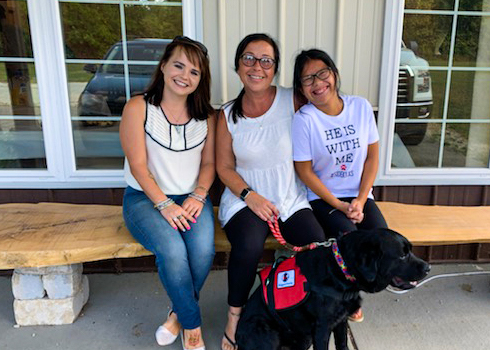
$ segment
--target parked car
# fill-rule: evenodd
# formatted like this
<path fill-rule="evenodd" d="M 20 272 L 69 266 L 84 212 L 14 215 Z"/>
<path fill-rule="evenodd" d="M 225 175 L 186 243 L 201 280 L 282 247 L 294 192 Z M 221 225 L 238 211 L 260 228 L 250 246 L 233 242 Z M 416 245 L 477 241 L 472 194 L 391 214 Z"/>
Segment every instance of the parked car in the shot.
<path fill-rule="evenodd" d="M 416 55 L 417 45 L 414 41 L 411 44 L 411 48 L 407 48 L 402 40 L 399 71 L 398 92 L 396 110 L 396 118 L 417 119 L 425 119 L 429 117 L 431 112 L 433 103 L 431 80 L 428 61 Z M 396 123 L 395 130 L 405 145 L 418 145 L 424 139 L 427 129 L 428 123 Z"/>
<path fill-rule="evenodd" d="M 120 116 L 126 101 L 126 92 L 124 68 L 124 64 L 104 63 L 100 65 L 94 64 L 85 64 L 84 70 L 94 74 L 85 87 L 78 99 L 78 116 Z M 138 64 L 137 61 L 159 61 L 167 45 L 172 40 L 164 39 L 137 39 L 135 40 L 127 41 L 127 52 L 129 61 L 136 61 L 129 64 L 129 82 L 131 95 L 143 91 L 149 82 L 155 68 L 155 65 L 148 65 Z M 106 60 L 123 60 L 123 49 L 122 42 L 117 42 L 108 50 L 103 59 Z M 84 121 L 83 125 L 87 126 L 92 125 L 96 125 L 100 126 L 103 122 L 97 121 Z M 104 122 L 106 123 L 113 124 L 114 122 Z"/>

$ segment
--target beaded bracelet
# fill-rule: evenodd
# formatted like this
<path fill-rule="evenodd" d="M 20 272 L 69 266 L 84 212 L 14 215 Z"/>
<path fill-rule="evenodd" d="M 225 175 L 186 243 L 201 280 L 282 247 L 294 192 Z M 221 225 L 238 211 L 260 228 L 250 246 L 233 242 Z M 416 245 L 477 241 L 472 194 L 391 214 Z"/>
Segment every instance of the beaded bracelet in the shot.
<path fill-rule="evenodd" d="M 207 188 L 203 187 L 205 186 L 198 185 L 195 189 L 195 190 L 200 189 L 204 190 L 204 191 L 206 194 L 207 196 L 208 192 Z"/>
<path fill-rule="evenodd" d="M 197 194 L 193 192 L 189 194 L 188 197 L 192 198 L 204 204 L 206 203 L 206 198 Z"/>
<path fill-rule="evenodd" d="M 159 202 L 154 205 L 154 208 L 160 211 L 166 208 L 175 203 L 171 198 L 167 198 L 166 200 Z"/>

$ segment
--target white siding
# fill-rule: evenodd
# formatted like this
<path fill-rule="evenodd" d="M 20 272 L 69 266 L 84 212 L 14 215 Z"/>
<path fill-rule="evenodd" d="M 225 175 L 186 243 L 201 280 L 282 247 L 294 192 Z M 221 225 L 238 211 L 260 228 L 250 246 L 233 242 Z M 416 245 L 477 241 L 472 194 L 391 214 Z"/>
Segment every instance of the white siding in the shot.
<path fill-rule="evenodd" d="M 282 61 L 277 81 L 284 86 L 292 86 L 294 58 L 303 49 L 318 47 L 329 53 L 336 62 L 340 70 L 342 84 L 341 89 L 344 93 L 361 95 L 369 99 L 373 106 L 378 106 L 379 81 L 380 74 L 382 33 L 384 13 L 384 1 L 376 0 L 203 0 L 203 42 L 209 49 L 213 81 L 212 90 L 212 102 L 216 107 L 235 97 L 240 90 L 240 82 L 234 71 L 234 56 L 236 47 L 241 39 L 249 33 L 260 32 L 268 33 L 279 42 Z"/>

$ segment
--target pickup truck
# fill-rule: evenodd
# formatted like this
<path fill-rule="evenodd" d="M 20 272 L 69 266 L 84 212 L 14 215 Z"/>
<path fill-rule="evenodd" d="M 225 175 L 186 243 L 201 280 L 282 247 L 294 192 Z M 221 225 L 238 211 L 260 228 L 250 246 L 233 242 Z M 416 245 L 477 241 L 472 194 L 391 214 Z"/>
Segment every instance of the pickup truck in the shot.
<path fill-rule="evenodd" d="M 396 119 L 425 119 L 429 117 L 431 112 L 433 103 L 432 94 L 431 78 L 429 70 L 429 65 L 426 60 L 416 55 L 416 43 L 412 42 L 411 48 L 408 48 L 402 40 L 399 70 L 398 91 L 396 110 Z M 395 123 L 395 130 L 405 145 L 418 145 L 424 139 L 427 129 L 428 123 Z"/>

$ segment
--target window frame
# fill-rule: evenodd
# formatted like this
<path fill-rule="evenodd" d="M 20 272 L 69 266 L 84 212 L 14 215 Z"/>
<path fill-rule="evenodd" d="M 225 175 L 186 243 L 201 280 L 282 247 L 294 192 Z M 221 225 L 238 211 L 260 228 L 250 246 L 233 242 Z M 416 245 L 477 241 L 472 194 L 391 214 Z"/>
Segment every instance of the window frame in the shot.
<path fill-rule="evenodd" d="M 47 169 L 10 169 L 0 170 L 0 188 L 8 189 L 47 188 L 103 188 L 122 187 L 126 186 L 123 176 L 123 170 L 77 170 L 72 133 L 70 106 L 64 52 L 62 27 L 59 4 L 59 0 L 27 0 L 27 4 L 32 46 L 38 86 L 43 135 L 44 139 Z M 182 0 L 183 34 L 192 38 L 202 41 L 203 33 L 202 10 L 202 0 Z M 124 5 L 136 3 L 134 1 L 112 0 L 103 1 L 93 0 L 79 0 L 76 2 L 93 3 L 111 3 Z M 137 3 L 144 4 L 145 0 Z M 152 1 L 145 2 L 151 5 Z"/>
<path fill-rule="evenodd" d="M 378 175 L 375 184 L 383 186 L 390 185 L 488 185 L 490 181 L 490 168 L 466 168 L 462 167 L 454 168 L 392 168 L 391 163 L 393 148 L 393 143 L 398 85 L 398 74 L 403 26 L 404 11 L 405 1 L 385 1 L 385 11 L 382 60 L 380 76 L 379 102 L 378 127 L 380 138 L 380 158 Z M 452 72 L 457 71 L 452 69 L 451 62 L 447 69 Z M 457 23 L 453 23 L 453 32 Z M 440 11 L 444 12 L 455 12 L 453 11 Z M 452 36 L 456 35 L 452 32 Z"/>

